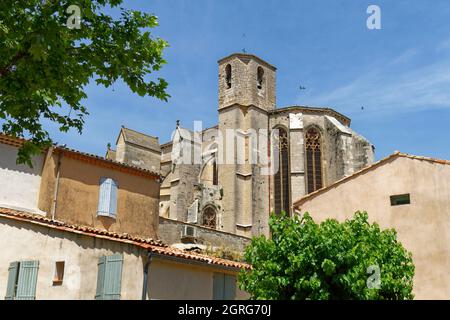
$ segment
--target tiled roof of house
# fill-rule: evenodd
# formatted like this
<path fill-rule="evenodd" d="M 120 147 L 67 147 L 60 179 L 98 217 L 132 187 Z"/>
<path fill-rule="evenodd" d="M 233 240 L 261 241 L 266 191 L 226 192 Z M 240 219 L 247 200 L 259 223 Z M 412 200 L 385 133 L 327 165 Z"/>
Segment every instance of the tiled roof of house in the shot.
<path fill-rule="evenodd" d="M 80 151 L 63 146 L 54 145 L 53 149 L 57 152 L 63 152 L 67 154 L 71 154 L 74 158 L 75 156 L 81 160 L 86 160 L 100 164 L 108 165 L 117 169 L 122 169 L 142 174 L 148 176 L 153 176 L 158 179 L 161 177 L 159 173 L 136 166 L 127 164 L 110 159 L 105 158 L 100 156 Z M 0 133 L 0 143 L 2 143 L 13 146 L 19 148 L 26 140 L 21 138 L 17 138 L 5 135 Z"/>
<path fill-rule="evenodd" d="M 117 161 L 109 159 L 96 155 L 92 154 L 61 146 L 56 146 L 55 148 L 56 152 L 62 152 L 67 155 L 71 154 L 72 156 L 77 158 L 81 160 L 87 160 L 91 162 L 97 161 L 97 163 L 101 163 L 105 165 L 109 165 L 117 169 L 123 169 L 129 172 L 140 173 L 144 175 L 154 176 L 156 178 L 161 178 L 160 174 L 156 172 L 136 166 Z"/>
<path fill-rule="evenodd" d="M 347 181 L 365 173 L 375 168 L 385 164 L 392 160 L 397 158 L 402 157 L 415 160 L 419 160 L 424 161 L 441 164 L 450 165 L 450 160 L 445 160 L 437 159 L 429 157 L 419 156 L 403 153 L 397 151 L 392 154 L 358 171 L 353 174 L 336 181 L 332 184 L 323 188 L 317 190 L 307 195 L 306 195 L 294 202 L 293 206 L 294 208 L 301 204 L 305 201 L 325 192 Z"/>
<path fill-rule="evenodd" d="M 92 237 L 101 238 L 113 241 L 121 242 L 135 245 L 148 250 L 154 253 L 162 256 L 173 257 L 181 259 L 194 261 L 214 266 L 221 266 L 231 268 L 240 269 L 244 268 L 249 269 L 249 265 L 244 263 L 218 258 L 196 253 L 186 252 L 182 250 L 170 247 L 164 244 L 160 241 L 149 238 L 145 239 L 140 237 L 124 233 L 117 233 L 85 226 L 68 224 L 64 222 L 52 220 L 43 216 L 28 213 L 7 208 L 0 208 L 0 217 L 35 224 L 62 231 L 85 235 Z"/>
<path fill-rule="evenodd" d="M 121 132 L 123 135 L 125 142 L 128 142 L 133 144 L 139 146 L 155 151 L 160 152 L 161 150 L 158 139 L 157 137 L 151 136 L 128 128 L 122 127 Z"/>

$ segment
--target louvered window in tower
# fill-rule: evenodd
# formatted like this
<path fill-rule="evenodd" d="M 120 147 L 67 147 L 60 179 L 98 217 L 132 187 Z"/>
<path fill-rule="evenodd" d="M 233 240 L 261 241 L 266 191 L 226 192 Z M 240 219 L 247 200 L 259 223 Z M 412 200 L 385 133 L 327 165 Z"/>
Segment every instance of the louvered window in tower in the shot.
<path fill-rule="evenodd" d="M 320 132 L 315 128 L 309 128 L 306 133 L 306 141 L 305 145 L 306 147 L 307 181 L 307 186 L 308 194 L 319 189 L 323 187 L 322 176 L 322 162 L 321 139 Z"/>
<path fill-rule="evenodd" d="M 231 66 L 232 65 L 228 64 L 225 69 L 226 76 L 225 74 L 226 85 L 228 89 L 231 88 L 232 75 L 231 73 L 232 71 Z"/>
<path fill-rule="evenodd" d="M 279 129 L 279 136 L 278 143 L 275 147 L 275 152 L 277 152 L 279 157 L 279 167 L 274 176 L 275 190 L 275 213 L 279 214 L 283 211 L 289 214 L 290 210 L 290 198 L 289 175 L 289 145 L 287 133 L 284 129 Z"/>

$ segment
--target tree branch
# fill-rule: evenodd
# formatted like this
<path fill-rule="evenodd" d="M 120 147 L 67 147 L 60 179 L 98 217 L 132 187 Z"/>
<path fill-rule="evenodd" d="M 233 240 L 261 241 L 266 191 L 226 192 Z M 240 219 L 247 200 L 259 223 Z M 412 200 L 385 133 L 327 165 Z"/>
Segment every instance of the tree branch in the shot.
<path fill-rule="evenodd" d="M 19 51 L 8 64 L 0 69 L 0 78 L 5 76 L 11 72 L 11 68 L 19 62 L 19 61 L 29 55 L 28 54 L 28 53 L 24 51 Z"/>

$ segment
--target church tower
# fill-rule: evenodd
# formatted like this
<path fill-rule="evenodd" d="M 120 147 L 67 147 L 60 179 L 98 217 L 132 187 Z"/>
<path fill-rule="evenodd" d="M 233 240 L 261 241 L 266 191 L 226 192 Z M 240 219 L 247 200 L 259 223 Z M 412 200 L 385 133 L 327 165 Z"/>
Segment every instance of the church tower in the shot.
<path fill-rule="evenodd" d="M 276 68 L 263 60 L 251 54 L 236 53 L 219 60 L 219 123 L 218 127 L 222 137 L 222 153 L 218 155 L 218 170 L 219 184 L 223 189 L 223 211 L 220 224 L 223 231 L 234 233 L 248 237 L 261 234 L 268 234 L 269 190 L 269 175 L 263 174 L 262 169 L 268 167 L 267 137 L 269 124 L 269 112 L 274 109 L 276 104 L 275 91 L 275 82 Z"/>

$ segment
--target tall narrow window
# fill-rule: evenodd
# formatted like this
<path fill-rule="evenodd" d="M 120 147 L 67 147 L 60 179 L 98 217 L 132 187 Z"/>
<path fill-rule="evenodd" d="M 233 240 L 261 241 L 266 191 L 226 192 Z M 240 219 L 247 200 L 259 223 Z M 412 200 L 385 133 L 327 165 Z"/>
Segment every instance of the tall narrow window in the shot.
<path fill-rule="evenodd" d="M 308 194 L 319 189 L 323 187 L 322 176 L 322 162 L 321 139 L 320 132 L 315 128 L 309 128 L 306 133 L 306 152 L 307 174 L 307 184 Z"/>
<path fill-rule="evenodd" d="M 213 161 L 213 185 L 218 185 L 218 172 L 217 163 L 215 159 Z"/>
<path fill-rule="evenodd" d="M 264 70 L 263 68 L 259 66 L 257 69 L 257 85 L 258 89 L 262 89 L 264 77 Z"/>
<path fill-rule="evenodd" d="M 278 143 L 275 147 L 275 152 L 278 152 L 279 160 L 279 167 L 274 177 L 275 189 L 275 213 L 279 214 L 283 211 L 289 214 L 290 210 L 290 199 L 289 176 L 289 145 L 287 133 L 284 129 L 279 129 L 279 138 Z"/>
<path fill-rule="evenodd" d="M 226 75 L 226 82 L 227 88 L 231 88 L 231 82 L 232 76 L 231 71 L 232 73 L 231 66 L 232 65 L 228 64 L 225 69 Z"/>

